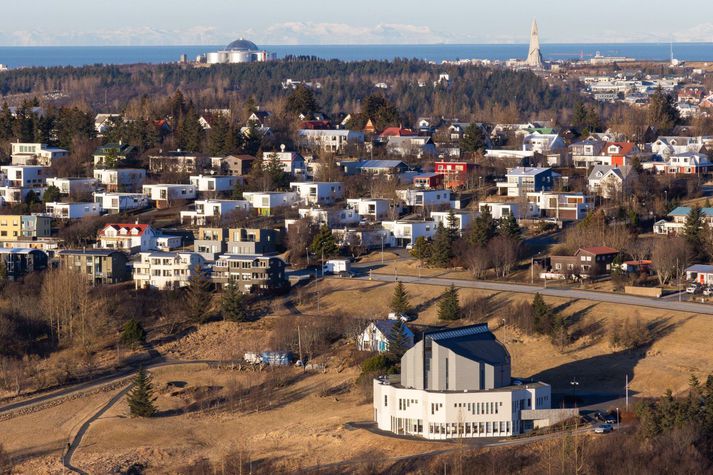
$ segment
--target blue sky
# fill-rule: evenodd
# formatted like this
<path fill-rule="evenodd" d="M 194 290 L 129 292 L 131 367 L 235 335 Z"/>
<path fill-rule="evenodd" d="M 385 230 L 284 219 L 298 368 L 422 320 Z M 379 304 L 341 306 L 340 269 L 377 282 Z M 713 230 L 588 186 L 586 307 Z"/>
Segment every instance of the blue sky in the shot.
<path fill-rule="evenodd" d="M 688 0 L 684 10 L 695 15 L 670 14 L 675 7 L 662 0 L 599 0 L 590 3 L 559 0 L 526 1 L 522 0 L 453 0 L 441 2 L 427 2 L 423 0 L 362 0 L 358 2 L 319 0 L 171 0 L 167 1 L 145 0 L 1 0 L 0 5 L 0 45 L 58 45 L 223 44 L 243 35 L 259 44 L 299 44 L 498 43 L 527 42 L 530 20 L 536 16 L 540 27 L 542 41 L 554 43 L 583 42 L 595 43 L 608 42 L 713 41 L 713 2 L 709 0 Z"/>

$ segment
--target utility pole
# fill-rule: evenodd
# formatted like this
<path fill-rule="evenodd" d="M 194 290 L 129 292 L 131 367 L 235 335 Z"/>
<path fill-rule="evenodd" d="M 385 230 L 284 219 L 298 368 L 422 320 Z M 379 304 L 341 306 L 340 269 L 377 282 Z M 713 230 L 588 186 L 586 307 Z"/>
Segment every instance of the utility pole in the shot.
<path fill-rule="evenodd" d="M 626 410 L 628 413 L 629 407 L 629 388 L 628 373 L 626 374 L 625 393 L 625 404 Z"/>
<path fill-rule="evenodd" d="M 302 364 L 303 372 L 305 372 L 305 362 L 303 358 L 301 342 L 301 336 L 300 327 L 298 324 L 297 328 L 298 332 L 298 343 L 299 357 Z"/>

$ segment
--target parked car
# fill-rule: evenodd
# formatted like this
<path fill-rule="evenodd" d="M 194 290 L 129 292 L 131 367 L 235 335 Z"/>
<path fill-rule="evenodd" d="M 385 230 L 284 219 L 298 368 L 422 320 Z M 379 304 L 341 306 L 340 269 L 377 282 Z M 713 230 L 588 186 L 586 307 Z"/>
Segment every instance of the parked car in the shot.
<path fill-rule="evenodd" d="M 406 314 L 397 314 L 392 312 L 388 314 L 388 319 L 391 320 L 400 320 L 403 322 L 408 322 L 412 321 L 416 319 L 415 316 L 410 315 Z"/>
<path fill-rule="evenodd" d="M 693 294 L 699 293 L 701 291 L 701 287 L 700 284 L 695 283 L 691 283 L 686 289 L 686 293 Z"/>
<path fill-rule="evenodd" d="M 609 433 L 613 431 L 613 426 L 610 424 L 601 424 L 594 429 L 594 432 L 598 434 L 604 434 Z"/>
<path fill-rule="evenodd" d="M 703 295 L 705 296 L 709 296 L 713 295 L 713 288 L 710 286 L 705 286 L 703 289 Z"/>
<path fill-rule="evenodd" d="M 610 414 L 605 417 L 605 421 L 603 421 L 607 424 L 612 425 L 617 423 L 617 418 L 615 414 Z"/>

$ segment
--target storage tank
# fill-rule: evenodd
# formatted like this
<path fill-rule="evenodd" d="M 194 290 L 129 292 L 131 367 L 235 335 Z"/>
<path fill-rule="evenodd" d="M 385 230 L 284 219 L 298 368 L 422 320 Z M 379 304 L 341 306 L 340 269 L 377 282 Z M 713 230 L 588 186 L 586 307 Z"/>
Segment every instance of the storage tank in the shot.
<path fill-rule="evenodd" d="M 247 63 L 252 62 L 252 54 L 248 51 L 231 51 L 229 55 L 229 63 Z"/>

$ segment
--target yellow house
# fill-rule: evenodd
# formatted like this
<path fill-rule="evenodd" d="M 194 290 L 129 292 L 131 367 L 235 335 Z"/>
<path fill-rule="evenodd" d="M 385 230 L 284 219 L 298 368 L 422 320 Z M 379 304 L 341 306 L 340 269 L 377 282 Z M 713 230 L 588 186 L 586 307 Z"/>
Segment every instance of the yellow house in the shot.
<path fill-rule="evenodd" d="M 22 234 L 22 215 L 0 215 L 0 240 L 18 240 Z"/>

